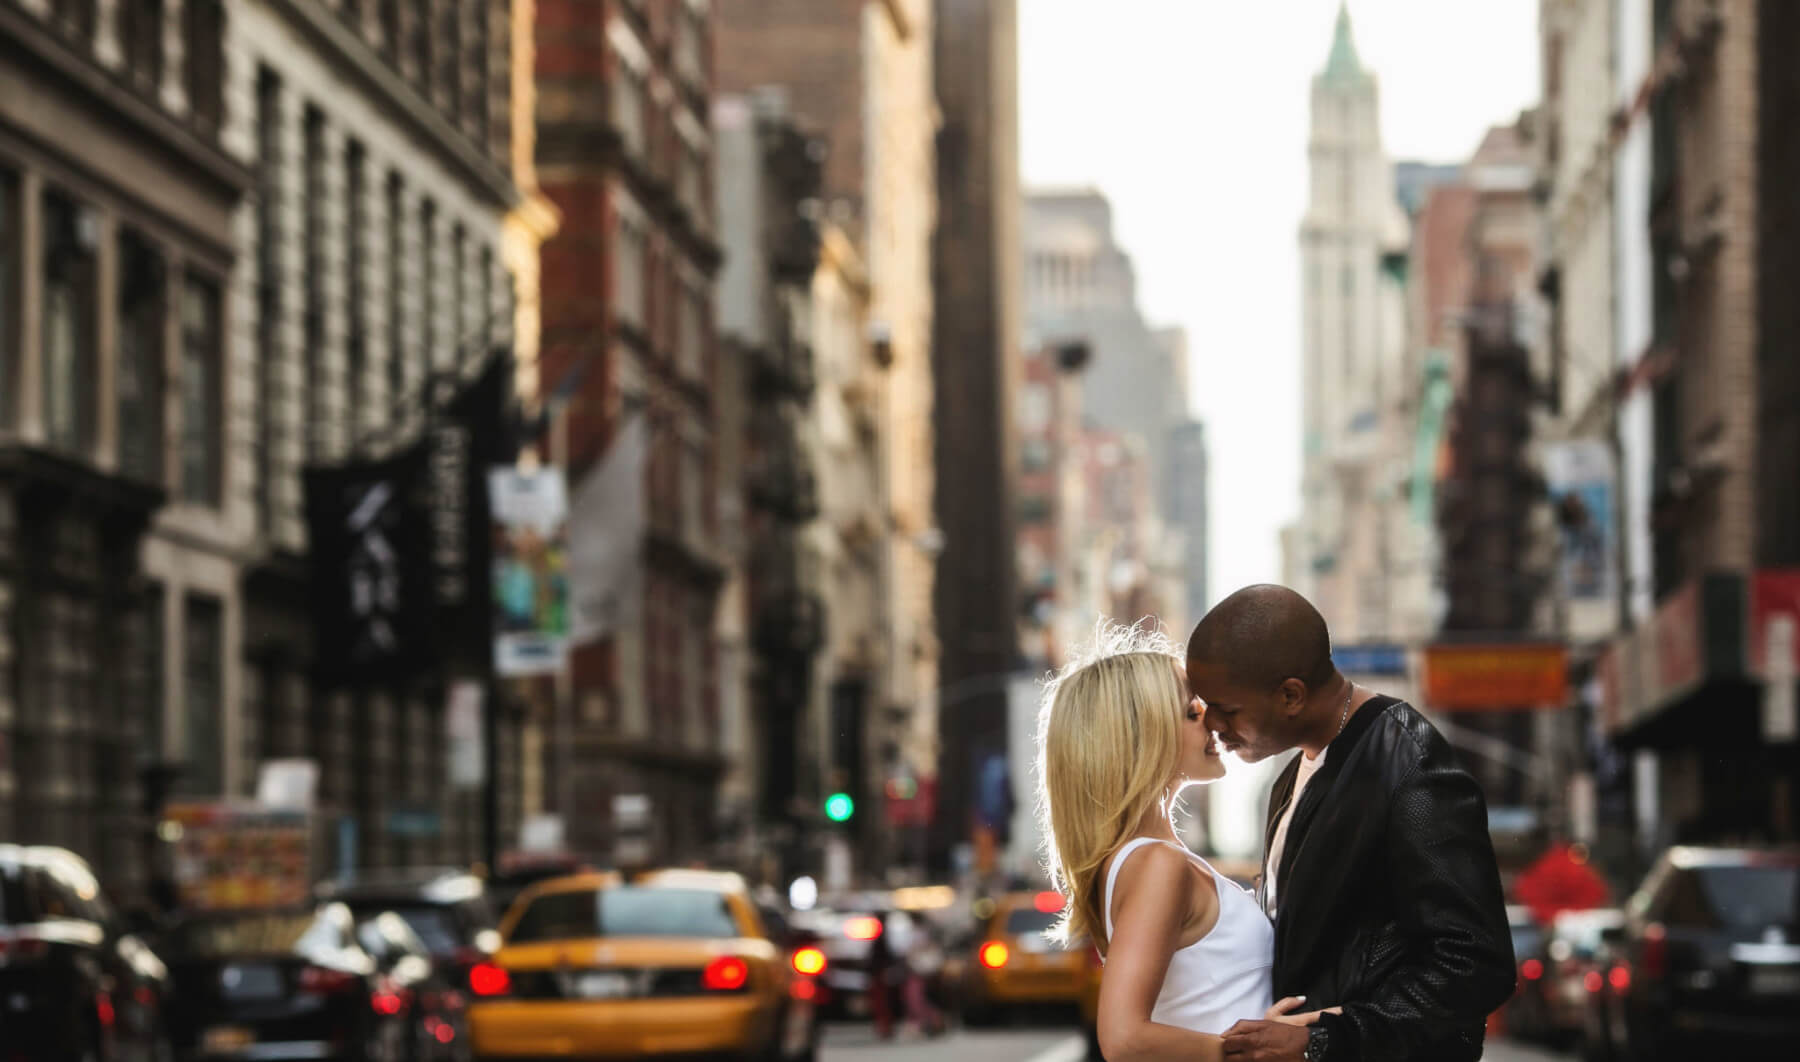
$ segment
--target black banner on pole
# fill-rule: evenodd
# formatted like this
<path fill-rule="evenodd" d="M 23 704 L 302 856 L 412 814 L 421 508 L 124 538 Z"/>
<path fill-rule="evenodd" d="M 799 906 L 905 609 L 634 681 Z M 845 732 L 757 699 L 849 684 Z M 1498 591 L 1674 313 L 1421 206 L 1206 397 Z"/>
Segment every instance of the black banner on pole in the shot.
<path fill-rule="evenodd" d="M 304 470 L 304 480 L 318 679 L 324 688 L 404 681 L 417 675 L 430 661 L 430 572 L 426 562 L 431 532 L 421 498 L 426 469 L 424 447 L 415 445 L 393 457 Z"/>
<path fill-rule="evenodd" d="M 513 362 L 509 354 L 498 351 L 489 358 L 479 375 L 450 398 L 442 412 L 434 418 L 428 436 L 431 466 L 433 603 L 438 649 L 452 673 L 485 673 L 493 652 L 491 517 L 487 477 L 491 466 L 512 459 L 506 413 L 512 396 Z"/>

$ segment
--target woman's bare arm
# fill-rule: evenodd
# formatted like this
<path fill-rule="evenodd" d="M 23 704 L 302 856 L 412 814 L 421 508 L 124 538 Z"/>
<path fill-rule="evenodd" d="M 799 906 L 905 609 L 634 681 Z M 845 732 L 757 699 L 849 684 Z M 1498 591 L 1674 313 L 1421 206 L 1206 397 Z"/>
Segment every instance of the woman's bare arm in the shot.
<path fill-rule="evenodd" d="M 1128 862 L 1120 868 L 1114 894 L 1114 925 L 1099 1002 L 1098 1032 L 1102 1053 L 1111 1062 L 1223 1062 L 1223 1038 L 1152 1022 L 1151 1014 L 1183 930 L 1191 918 L 1210 923 L 1216 916 L 1218 901 L 1216 886 L 1207 875 L 1204 888 L 1195 888 L 1198 878 L 1193 863 L 1172 847 L 1151 844 L 1127 855 Z"/>

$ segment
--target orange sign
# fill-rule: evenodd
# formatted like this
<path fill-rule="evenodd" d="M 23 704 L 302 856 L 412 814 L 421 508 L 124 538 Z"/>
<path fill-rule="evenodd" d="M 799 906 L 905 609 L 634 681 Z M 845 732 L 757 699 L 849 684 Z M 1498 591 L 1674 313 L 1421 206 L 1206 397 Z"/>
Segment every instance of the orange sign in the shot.
<path fill-rule="evenodd" d="M 1424 649 L 1424 700 L 1428 708 L 1447 711 L 1492 711 L 1554 709 L 1563 707 L 1568 699 L 1566 647 L 1550 644 L 1490 644 L 1482 645 L 1436 645 Z"/>

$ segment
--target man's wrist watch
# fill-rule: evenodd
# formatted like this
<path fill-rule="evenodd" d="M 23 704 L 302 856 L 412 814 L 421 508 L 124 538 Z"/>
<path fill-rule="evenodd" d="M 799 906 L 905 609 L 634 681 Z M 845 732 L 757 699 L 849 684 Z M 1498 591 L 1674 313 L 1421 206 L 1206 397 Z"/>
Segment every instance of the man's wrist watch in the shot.
<path fill-rule="evenodd" d="M 1308 1027 L 1308 1041 L 1302 1053 L 1303 1062 L 1324 1062 L 1328 1055 L 1330 1040 L 1329 1029 L 1321 1023 L 1316 1023 Z"/>

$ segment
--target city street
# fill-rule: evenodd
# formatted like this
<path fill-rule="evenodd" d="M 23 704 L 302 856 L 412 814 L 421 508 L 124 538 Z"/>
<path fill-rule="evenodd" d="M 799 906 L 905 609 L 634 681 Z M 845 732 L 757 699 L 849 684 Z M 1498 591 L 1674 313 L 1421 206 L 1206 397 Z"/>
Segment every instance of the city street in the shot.
<path fill-rule="evenodd" d="M 1082 1038 L 1071 1029 L 1047 1024 L 994 1030 L 956 1029 L 938 1040 L 920 1038 L 907 1032 L 886 1043 L 877 1040 L 868 1024 L 846 1023 L 830 1025 L 825 1035 L 823 1057 L 828 1062 L 985 1062 L 1082 1062 L 1084 1055 Z M 1574 1056 L 1502 1040 L 1490 1044 L 1483 1062 L 1572 1062 Z"/>

